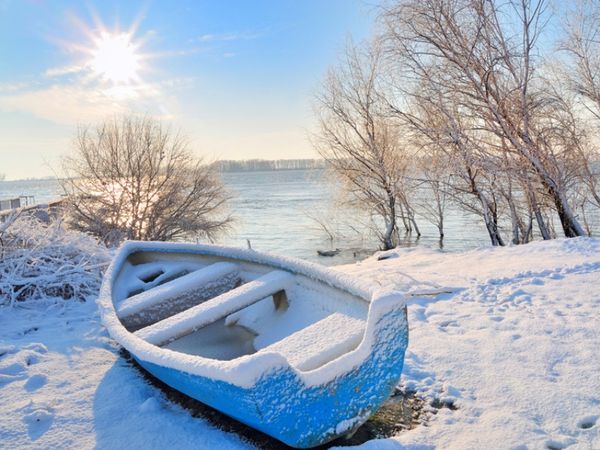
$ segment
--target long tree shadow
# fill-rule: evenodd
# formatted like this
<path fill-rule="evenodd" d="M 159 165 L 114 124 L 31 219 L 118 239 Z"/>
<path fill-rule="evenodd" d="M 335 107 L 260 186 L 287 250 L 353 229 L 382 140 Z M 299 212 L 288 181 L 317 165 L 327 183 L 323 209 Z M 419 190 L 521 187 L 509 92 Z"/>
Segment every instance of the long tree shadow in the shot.
<path fill-rule="evenodd" d="M 422 423 L 425 416 L 424 409 L 426 402 L 421 398 L 412 393 L 402 392 L 398 390 L 378 411 L 349 438 L 340 438 L 327 444 L 314 448 L 318 450 L 327 449 L 333 446 L 349 446 L 362 444 L 370 440 L 391 437 L 405 430 L 411 429 Z M 292 448 L 275 439 L 236 420 L 172 388 L 146 372 L 126 351 L 122 349 L 121 353 L 128 363 L 137 369 L 144 379 L 163 393 L 169 401 L 179 405 L 188 411 L 192 417 L 196 417 L 204 419 L 223 431 L 236 434 L 245 440 L 261 449 L 270 450 L 283 450 Z"/>

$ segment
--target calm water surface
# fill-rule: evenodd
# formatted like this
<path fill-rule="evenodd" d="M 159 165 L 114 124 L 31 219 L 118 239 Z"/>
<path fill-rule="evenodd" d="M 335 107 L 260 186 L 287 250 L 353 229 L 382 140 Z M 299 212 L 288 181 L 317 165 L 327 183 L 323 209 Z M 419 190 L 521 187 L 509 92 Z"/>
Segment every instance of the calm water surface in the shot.
<path fill-rule="evenodd" d="M 237 220 L 230 234 L 220 239 L 219 243 L 246 248 L 248 239 L 253 249 L 301 258 L 329 265 L 343 264 L 364 258 L 377 250 L 377 242 L 365 226 L 355 224 L 361 221 L 360 213 L 341 210 L 332 204 L 331 186 L 323 179 L 324 173 L 319 170 L 291 170 L 281 171 L 223 173 L 223 180 L 234 196 L 229 208 Z M 450 209 L 447 214 L 446 233 L 444 248 L 448 250 L 461 250 L 490 245 L 483 225 L 474 217 L 457 210 Z M 60 188 L 56 180 L 20 180 L 0 182 L 0 199 L 24 195 L 34 196 L 37 203 L 44 203 L 60 197 Z M 434 227 L 422 219 L 418 222 L 423 234 L 420 239 L 408 236 L 402 244 L 406 246 L 421 245 L 439 248 L 440 243 Z M 328 250 L 338 248 L 342 251 L 335 257 L 322 257 L 317 255 L 317 250 Z M 327 226 L 337 238 L 332 241 L 315 218 L 327 222 Z"/>

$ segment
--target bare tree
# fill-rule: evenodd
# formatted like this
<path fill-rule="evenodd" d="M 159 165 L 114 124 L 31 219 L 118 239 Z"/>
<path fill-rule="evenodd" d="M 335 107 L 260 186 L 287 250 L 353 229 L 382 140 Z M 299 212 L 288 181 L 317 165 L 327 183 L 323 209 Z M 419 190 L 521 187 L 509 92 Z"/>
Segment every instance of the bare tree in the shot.
<path fill-rule="evenodd" d="M 415 181 L 422 194 L 415 203 L 417 208 L 417 214 L 423 217 L 437 228 L 441 242 L 445 236 L 444 219 L 450 196 L 448 189 L 450 184 L 452 175 L 449 166 L 450 161 L 445 152 L 441 151 L 436 147 L 420 147 L 417 142 L 413 143 L 418 150 L 418 155 L 414 161 Z"/>
<path fill-rule="evenodd" d="M 194 157 L 181 136 L 173 133 L 154 119 L 128 116 L 107 121 L 95 127 L 84 127 L 79 130 L 73 154 L 65 158 L 63 164 L 65 175 L 62 186 L 70 203 L 70 221 L 75 228 L 91 233 L 111 246 L 125 239 L 154 240 L 170 240 L 194 237 L 211 239 L 218 233 L 226 229 L 231 219 L 222 209 L 229 196 L 211 166 Z"/>
<path fill-rule="evenodd" d="M 470 119 L 469 129 L 476 130 L 475 139 L 469 136 L 469 145 L 475 143 L 490 154 L 495 150 L 509 151 L 515 160 L 526 164 L 528 173 L 533 174 L 552 204 L 560 220 L 565 237 L 583 236 L 585 232 L 578 221 L 569 202 L 569 181 L 562 158 L 566 155 L 562 151 L 555 152 L 554 141 L 547 136 L 554 123 L 546 118 L 546 101 L 537 71 L 540 62 L 534 57 L 539 37 L 545 23 L 546 0 L 524 0 L 501 2 L 493 0 L 400 0 L 382 14 L 389 53 L 399 58 L 397 65 L 404 83 L 413 86 L 425 80 L 428 86 L 446 98 L 452 98 L 454 112 L 451 118 L 465 117 Z M 484 216 L 495 211 L 484 208 Z M 493 225 L 494 220 L 486 221 L 486 226 Z M 481 200 L 490 206 L 490 198 Z"/>
<path fill-rule="evenodd" d="M 437 182 L 444 181 L 444 190 L 459 207 L 482 217 L 490 238 L 492 245 L 504 245 L 504 241 L 500 233 L 499 221 L 498 198 L 495 190 L 498 182 L 498 173 L 491 169 L 494 165 L 486 143 L 482 140 L 480 127 L 472 117 L 465 113 L 455 94 L 442 88 L 435 80 L 436 71 L 443 72 L 443 67 L 434 68 L 423 66 L 417 69 L 421 75 L 418 86 L 408 86 L 401 97 L 402 101 L 388 104 L 394 114 L 412 128 L 411 144 L 420 150 L 420 159 L 438 164 L 440 160 L 445 162 L 446 178 L 439 172 Z"/>
<path fill-rule="evenodd" d="M 362 50 L 349 45 L 342 63 L 335 69 L 330 71 L 323 84 L 321 94 L 316 97 L 316 108 L 319 119 L 320 129 L 314 136 L 315 147 L 341 182 L 354 202 L 383 222 L 383 228 L 376 229 L 383 248 L 388 250 L 398 244 L 398 218 L 405 220 L 405 228 L 419 233 L 413 209 L 409 201 L 406 173 L 409 159 L 406 149 L 401 147 L 400 129 L 385 113 L 379 90 L 379 75 L 381 60 L 381 51 L 376 45 Z"/>
<path fill-rule="evenodd" d="M 574 2 L 575 6 L 568 16 L 564 24 L 567 35 L 561 46 L 572 58 L 571 68 L 565 74 L 568 78 L 574 91 L 581 96 L 584 106 L 599 120 L 600 118 L 600 5 L 597 0 L 581 0 Z"/>
<path fill-rule="evenodd" d="M 600 168 L 597 163 L 600 159 L 600 149 L 590 138 L 586 130 L 599 131 L 600 119 L 600 2 L 593 0 L 581 0 L 574 3 L 574 7 L 566 17 L 564 25 L 566 32 L 566 37 L 560 48 L 568 54 L 567 65 L 562 74 L 567 80 L 572 91 L 577 96 L 578 104 L 583 108 L 582 112 L 574 112 L 573 103 L 564 102 L 565 95 L 560 97 L 563 102 L 569 106 L 574 125 L 579 125 L 579 131 L 574 142 L 581 162 L 580 170 L 581 180 L 588 190 L 591 198 L 583 200 L 583 204 L 588 202 L 600 208 Z"/>

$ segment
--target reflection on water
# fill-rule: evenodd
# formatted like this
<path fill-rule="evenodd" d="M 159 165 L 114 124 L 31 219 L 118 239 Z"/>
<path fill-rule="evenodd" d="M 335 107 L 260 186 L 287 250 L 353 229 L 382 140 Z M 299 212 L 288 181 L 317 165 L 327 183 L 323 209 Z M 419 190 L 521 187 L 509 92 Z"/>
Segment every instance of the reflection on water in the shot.
<path fill-rule="evenodd" d="M 223 181 L 235 196 L 230 205 L 231 212 L 237 219 L 231 234 L 219 240 L 221 244 L 246 248 L 248 239 L 253 249 L 306 259 L 328 265 L 336 265 L 362 259 L 377 250 L 378 244 L 363 226 L 353 230 L 350 226 L 356 219 L 356 213 L 338 211 L 337 215 L 331 215 L 331 188 L 323 179 L 324 173 L 320 170 L 290 170 L 279 171 L 223 173 Z M 446 219 L 446 237 L 443 242 L 445 250 L 459 250 L 489 245 L 487 235 L 481 222 L 475 217 L 458 210 L 449 209 Z M 44 203 L 59 197 L 61 190 L 56 180 L 21 180 L 0 182 L 0 198 L 34 195 L 37 203 Z M 439 249 L 440 244 L 436 228 L 420 219 L 421 239 L 416 239 L 413 235 L 402 238 L 401 246 L 425 245 Z M 333 250 L 337 248 L 341 250 L 335 257 L 317 256 L 317 250 Z M 326 222 L 326 226 L 338 239 L 330 240 L 324 229 L 315 218 Z"/>
<path fill-rule="evenodd" d="M 325 174 L 320 170 L 292 170 L 287 171 L 225 173 L 223 177 L 225 184 L 231 188 L 237 196 L 233 201 L 231 208 L 238 221 L 236 229 L 229 237 L 223 240 L 225 244 L 245 247 L 247 238 L 254 249 L 298 257 L 328 265 L 336 265 L 363 259 L 378 249 L 378 243 L 363 225 L 356 231 L 350 227 L 357 218 L 357 212 L 339 211 L 336 217 L 327 213 L 332 209 L 331 188 L 323 178 Z M 446 220 L 446 237 L 443 244 L 446 250 L 460 250 L 488 245 L 489 241 L 485 230 L 476 217 L 468 216 L 461 211 L 450 211 Z M 410 235 L 402 237 L 400 246 L 424 245 L 436 248 L 441 247 L 436 227 L 422 220 L 419 224 L 423 235 L 418 239 Z M 331 240 L 316 220 L 324 217 L 330 219 L 328 226 L 337 239 Z M 342 250 L 334 257 L 317 256 L 317 250 L 333 250 L 338 248 Z"/>

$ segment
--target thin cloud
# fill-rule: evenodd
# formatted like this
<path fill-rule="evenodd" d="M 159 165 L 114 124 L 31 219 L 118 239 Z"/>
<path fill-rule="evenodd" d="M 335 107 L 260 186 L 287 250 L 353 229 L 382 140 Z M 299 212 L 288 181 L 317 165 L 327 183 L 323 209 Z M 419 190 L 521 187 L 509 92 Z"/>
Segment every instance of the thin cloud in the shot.
<path fill-rule="evenodd" d="M 175 79 L 158 83 L 141 84 L 134 86 L 122 87 L 116 86 L 104 89 L 94 88 L 78 85 L 55 84 L 45 88 L 24 90 L 0 95 L 0 110 L 11 112 L 25 112 L 54 123 L 65 125 L 76 125 L 82 123 L 94 123 L 113 115 L 125 114 L 130 111 L 145 111 L 150 114 L 164 116 L 165 112 L 171 110 L 176 106 L 171 98 L 166 97 L 163 93 L 161 88 L 167 85 L 175 87 L 184 86 L 188 82 L 184 79 Z"/>
<path fill-rule="evenodd" d="M 16 82 L 14 83 L 0 83 L 0 94 L 13 93 L 19 91 L 28 87 L 30 85 L 27 83 L 20 82 Z"/>
<path fill-rule="evenodd" d="M 177 57 L 194 55 L 208 52 L 208 49 L 204 47 L 191 47 L 193 48 L 166 51 L 146 54 L 144 59 L 149 60 L 161 58 Z"/>
<path fill-rule="evenodd" d="M 251 40 L 259 38 L 264 36 L 264 32 L 245 33 L 237 32 L 228 32 L 230 33 L 212 34 L 206 34 L 199 36 L 196 40 L 199 42 L 209 43 L 210 42 L 223 42 L 240 41 Z"/>
<path fill-rule="evenodd" d="M 72 125 L 82 122 L 95 121 L 105 116 L 116 113 L 124 112 L 121 102 L 116 102 L 114 98 L 101 92 L 74 86 L 55 85 L 44 89 L 26 91 L 0 97 L 0 110 L 32 113 L 36 117 L 45 119 L 58 124 Z"/>
<path fill-rule="evenodd" d="M 87 68 L 82 65 L 69 65 L 67 66 L 52 68 L 47 69 L 44 73 L 44 76 L 49 77 L 58 77 L 71 74 L 83 72 Z"/>

